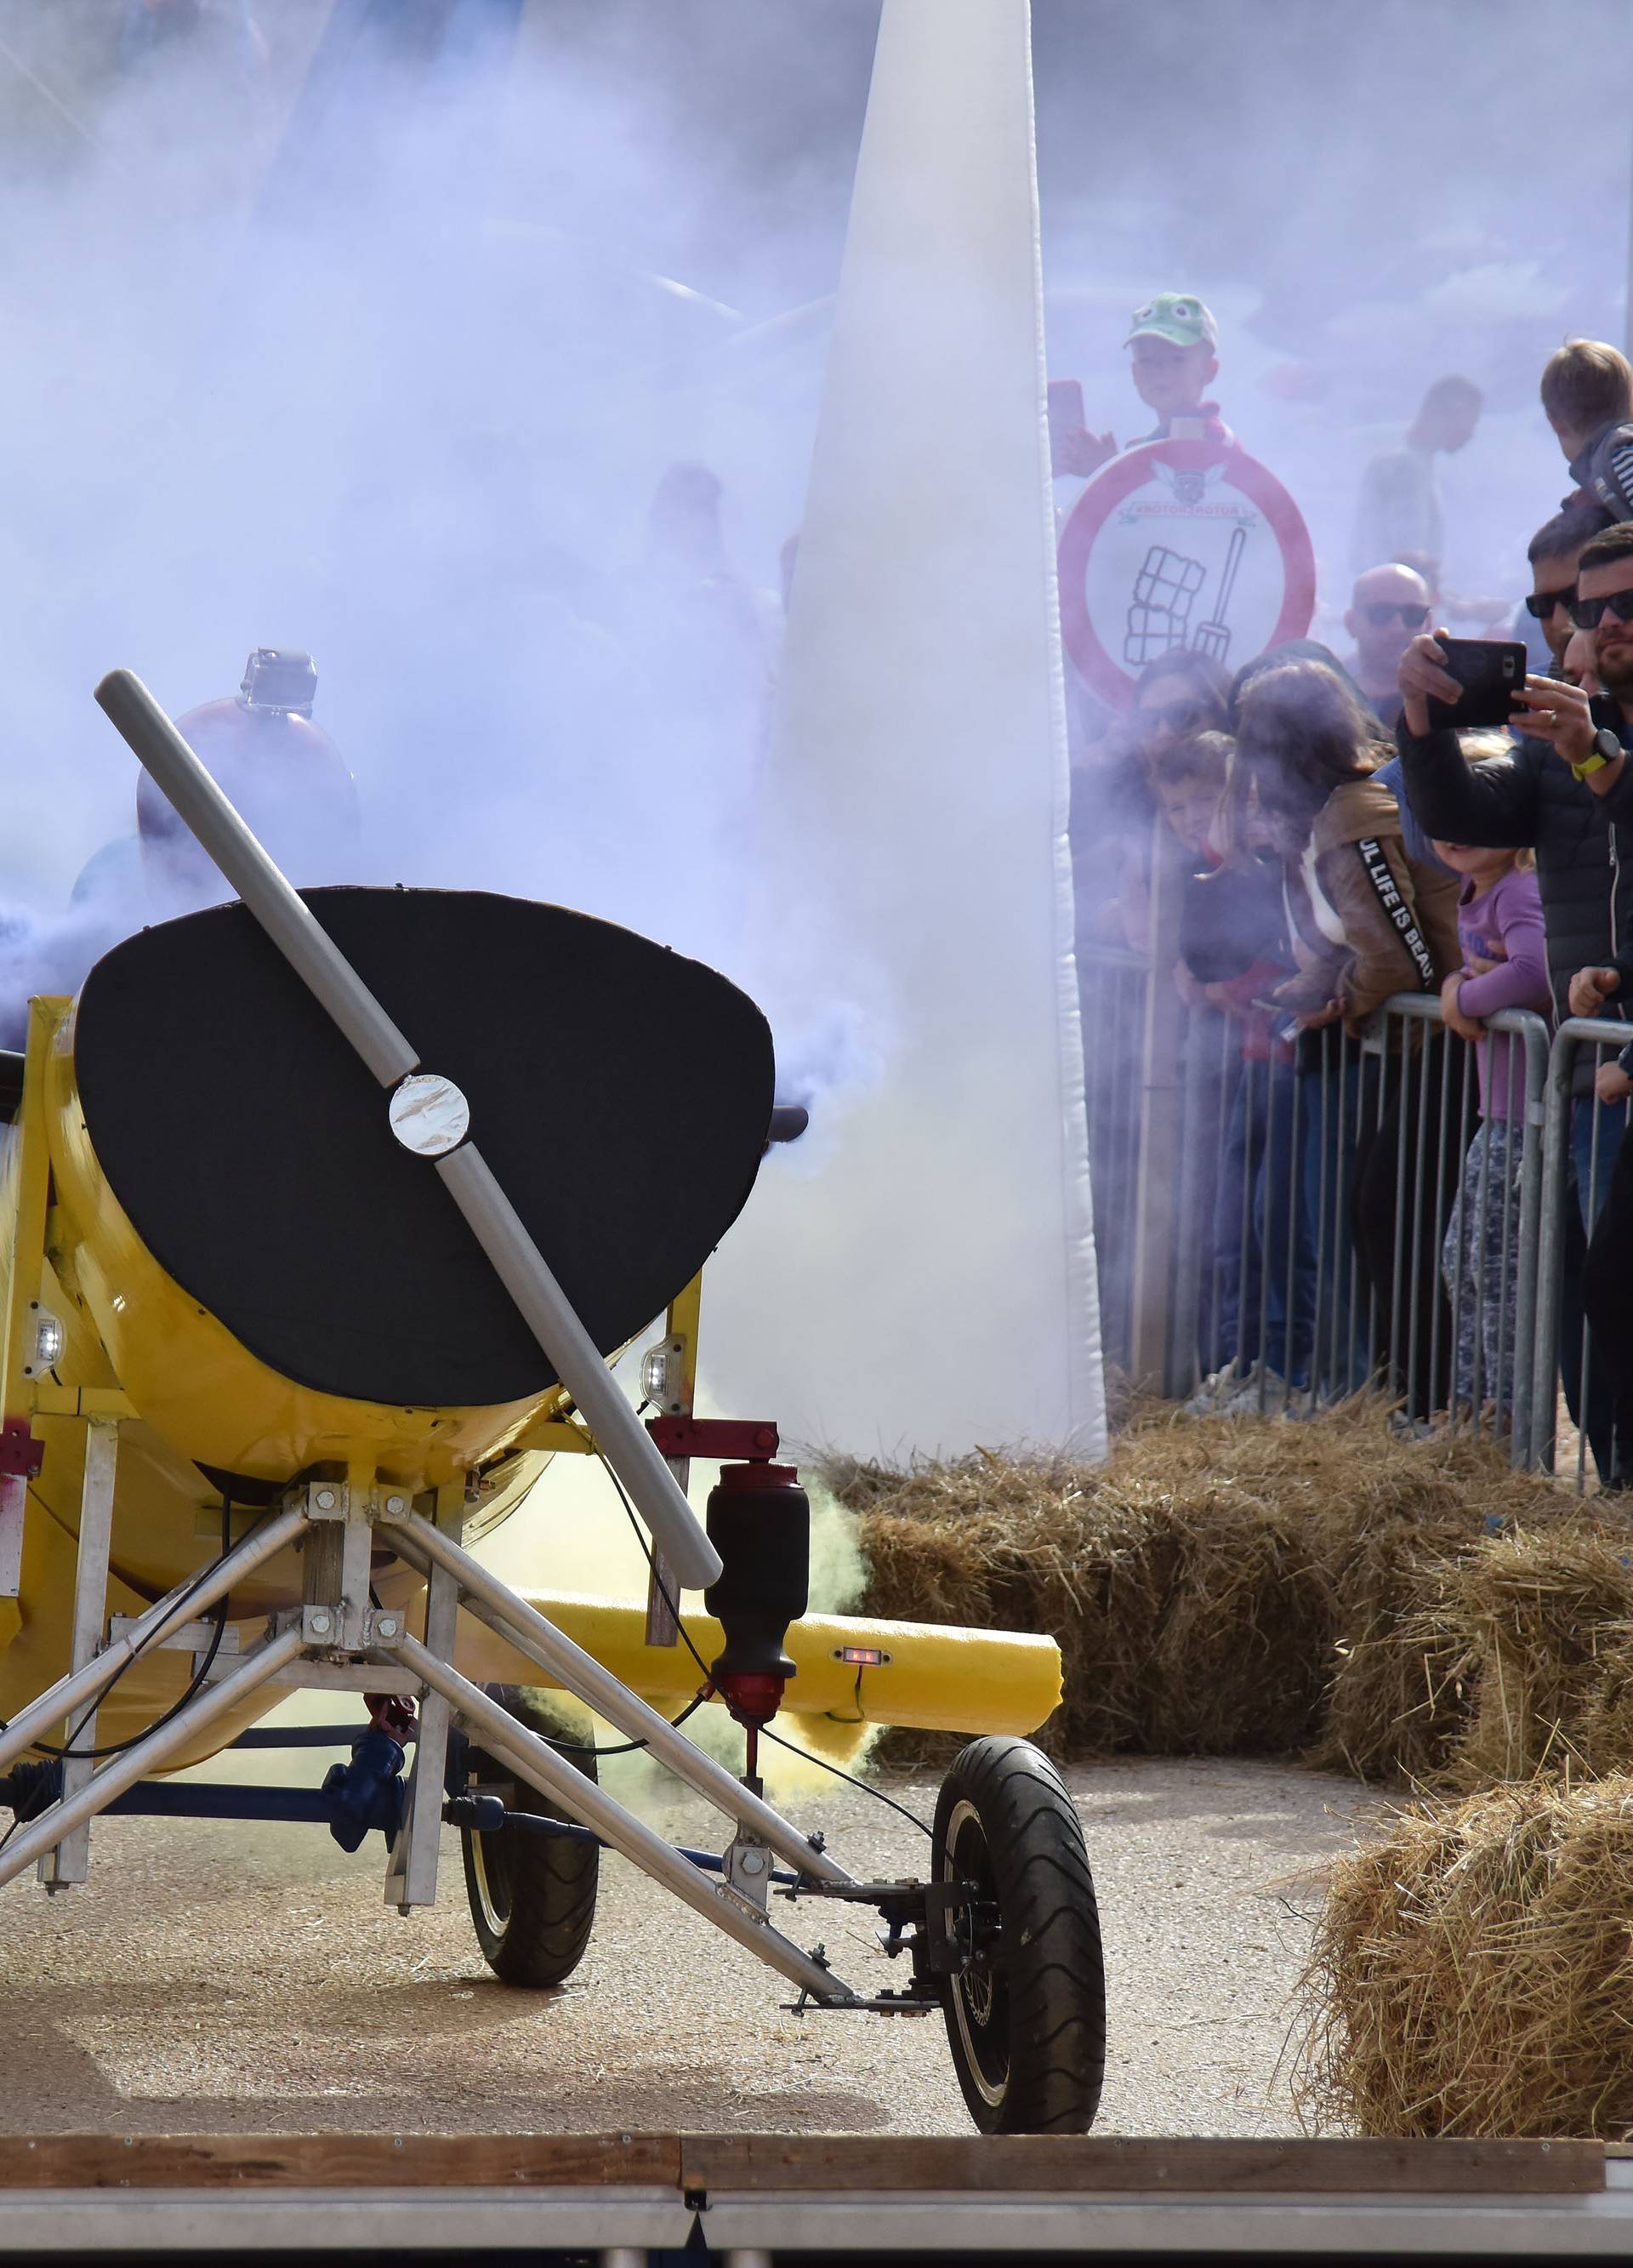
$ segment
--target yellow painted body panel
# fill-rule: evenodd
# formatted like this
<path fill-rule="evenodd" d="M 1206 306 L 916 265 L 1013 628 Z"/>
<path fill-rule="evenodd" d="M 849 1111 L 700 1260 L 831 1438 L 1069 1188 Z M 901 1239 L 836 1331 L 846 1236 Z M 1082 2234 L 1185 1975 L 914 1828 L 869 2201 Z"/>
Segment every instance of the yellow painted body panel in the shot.
<path fill-rule="evenodd" d="M 798 1670 L 786 1690 L 784 1708 L 798 1716 L 955 1732 L 1030 1734 L 1058 1707 L 1062 1694 L 1062 1659 L 1056 1641 L 1045 1637 L 810 1614 L 790 1627 L 785 1645 Z M 687 1647 L 653 1647 L 644 1642 L 644 1606 L 588 1596 L 527 1592 L 529 1603 L 627 1683 L 669 1713 L 695 1693 L 702 1679 Z M 545 1686 L 550 1681 L 487 1627 L 462 1615 L 458 1646 L 459 1668 L 472 1679 Z M 688 1613 L 685 1625 L 704 1661 L 714 1660 L 724 1645 L 723 1631 L 713 1617 Z M 889 1654 L 883 1665 L 859 1668 L 834 1660 L 837 1648 L 861 1644 Z"/>

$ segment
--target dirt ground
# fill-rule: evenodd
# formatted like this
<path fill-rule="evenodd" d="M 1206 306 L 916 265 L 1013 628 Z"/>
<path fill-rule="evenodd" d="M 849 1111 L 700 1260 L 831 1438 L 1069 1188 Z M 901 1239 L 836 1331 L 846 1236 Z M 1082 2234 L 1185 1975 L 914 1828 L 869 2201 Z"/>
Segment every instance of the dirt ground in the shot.
<path fill-rule="evenodd" d="M 91 1884 L 50 1898 L 27 1876 L 6 1888 L 0 2124 L 5 2131 L 673 2130 L 967 2132 L 939 2020 L 780 2014 L 781 1982 L 614 1858 L 605 1858 L 596 1930 L 587 1957 L 564 1990 L 541 1996 L 502 1988 L 482 1966 L 467 1916 L 456 1838 L 446 1836 L 443 1895 L 436 1911 L 405 1918 L 382 1906 L 379 1838 L 349 1858 L 319 1828 L 114 1820 L 95 1825 Z M 1131 1762 L 1073 1771 L 1101 1903 L 1109 1987 L 1109 2066 L 1100 2132 L 1256 2135 L 1298 2131 L 1279 2058 L 1322 1865 L 1354 1838 L 1372 1805 L 1353 1785 L 1273 1764 Z M 789 1807 L 857 1872 L 897 1873 L 917 1864 L 916 1830 L 861 1794 L 842 1789 Z M 840 1974 L 894 1983 L 861 1915 L 800 1910 L 804 1938 L 823 1936 Z M 714 1817 L 688 1800 L 660 1817 L 681 1839 L 702 1840 Z M 887 1791 L 928 1815 L 934 1795 L 927 1782 L 889 1778 Z"/>

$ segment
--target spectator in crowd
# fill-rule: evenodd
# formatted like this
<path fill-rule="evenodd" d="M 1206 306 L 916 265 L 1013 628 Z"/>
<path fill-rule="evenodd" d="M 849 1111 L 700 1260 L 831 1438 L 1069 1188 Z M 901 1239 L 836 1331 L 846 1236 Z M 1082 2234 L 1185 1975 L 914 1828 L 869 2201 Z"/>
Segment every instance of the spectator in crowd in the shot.
<path fill-rule="evenodd" d="M 1574 504 L 1563 509 L 1534 534 L 1527 551 L 1534 585 L 1515 623 L 1514 636 L 1526 642 L 1529 657 L 1538 661 L 1538 674 L 1561 674 L 1565 652 L 1574 631 L 1570 611 L 1575 598 L 1578 563 L 1584 546 L 1608 523 L 1603 512 L 1592 504 Z M 1534 636 L 1541 638 L 1545 651 L 1540 658 L 1534 653 Z"/>
<path fill-rule="evenodd" d="M 1159 416 L 1155 431 L 1140 438 L 1144 443 L 1170 438 L 1174 419 L 1195 422 L 1199 438 L 1230 440 L 1232 437 L 1220 415 L 1218 403 L 1203 397 L 1218 372 L 1217 325 L 1208 308 L 1191 293 L 1163 292 L 1136 311 L 1126 345 L 1131 351 L 1133 385 L 1142 401 Z"/>
<path fill-rule="evenodd" d="M 1157 806 L 1170 831 L 1191 863 L 1192 874 L 1206 874 L 1219 862 L 1212 843 L 1227 783 L 1230 750 L 1228 736 L 1217 731 L 1203 730 L 1163 744 L 1152 755 L 1148 766 Z"/>
<path fill-rule="evenodd" d="M 1633 1299 L 1629 1298 L 1629 1268 L 1633 1266 L 1633 1140 L 1621 1142 L 1588 1248 L 1583 1274 L 1583 1303 L 1611 1402 L 1615 1432 L 1625 1462 L 1633 1437 Z M 1594 1074 L 1594 1093 L 1607 1115 L 1625 1114 L 1633 1094 L 1633 1042 L 1614 1057 L 1601 1057 Z M 1633 986 L 1633 960 L 1617 956 L 1618 990 Z M 1584 977 L 1597 979 L 1605 971 L 1583 971 Z"/>
<path fill-rule="evenodd" d="M 1072 768 L 1070 822 L 1078 934 L 1086 944 L 1111 934 L 1136 952 L 1149 948 L 1149 887 L 1151 830 L 1158 810 L 1150 766 L 1182 737 L 1225 725 L 1229 679 L 1221 666 L 1207 656 L 1177 648 L 1149 663 L 1137 680 L 1133 707 L 1100 744 L 1091 744 L 1088 760 Z"/>
<path fill-rule="evenodd" d="M 1348 1211 L 1363 1292 L 1375 1296 L 1374 1360 L 1406 1395 L 1408 1418 L 1427 1418 L 1444 1398 L 1430 1359 L 1448 1336 L 1433 1329 L 1438 1290 L 1433 1270 L 1420 1270 L 1409 1286 L 1396 1284 L 1397 1139 L 1403 1110 L 1437 1150 L 1441 1139 L 1438 1039 L 1432 1037 L 1410 1058 L 1392 1054 L 1383 1066 L 1384 1092 L 1363 1099 L 1360 1065 L 1320 1034 L 1335 1024 L 1356 1036 L 1365 1019 L 1396 991 L 1435 991 L 1458 962 L 1455 880 L 1445 870 L 1419 865 L 1406 850 L 1397 800 L 1375 776 L 1387 750 L 1376 723 L 1335 664 L 1269 658 L 1248 677 L 1239 696 L 1236 809 L 1254 791 L 1283 864 L 1292 948 L 1298 973 L 1278 994 L 1307 1038 L 1300 1043 L 1306 1145 L 1299 1165 L 1316 1241 L 1334 1252 L 1333 1305 L 1345 1302 L 1347 1258 L 1337 1226 Z M 1415 1343 L 1418 1359 L 1410 1376 L 1395 1354 Z M 1317 1218 L 1325 1190 L 1331 1213 Z"/>
<path fill-rule="evenodd" d="M 1541 902 L 1530 850 L 1469 846 L 1438 839 L 1434 847 L 1442 864 L 1461 877 L 1457 925 L 1463 965 L 1444 980 L 1440 996 L 1445 1026 L 1475 1049 L 1480 1123 L 1465 1157 L 1460 1193 L 1442 1247 L 1441 1264 L 1456 1331 L 1454 1405 L 1476 1418 L 1489 1406 L 1494 1432 L 1506 1432 L 1512 1422 L 1514 1365 L 1526 1351 L 1516 1348 L 1520 1174 L 1526 1136 L 1524 1066 L 1509 1035 L 1489 1033 L 1485 1019 L 1504 1009 L 1548 1009 L 1550 1004 Z M 1462 752 L 1471 762 L 1504 752 L 1501 735 L 1479 750 L 1468 735 Z"/>
<path fill-rule="evenodd" d="M 1351 550 L 1351 568 L 1358 576 L 1379 562 L 1398 559 L 1404 553 L 1418 554 L 1433 567 L 1424 577 L 1432 585 L 1439 578 L 1445 556 L 1443 514 L 1435 458 L 1460 451 L 1475 434 L 1484 401 L 1480 388 L 1466 378 L 1452 374 L 1431 385 L 1401 446 L 1373 458 L 1363 475 Z"/>
<path fill-rule="evenodd" d="M 1400 713 L 1401 701 L 1397 681 L 1400 659 L 1410 639 L 1427 626 L 1432 600 L 1430 586 L 1414 569 L 1391 562 L 1368 569 L 1356 581 L 1343 625 L 1357 644 L 1345 666 L 1368 707 L 1386 729 L 1392 733 Z"/>
<path fill-rule="evenodd" d="M 1605 342 L 1578 338 L 1569 341 L 1551 356 L 1542 372 L 1540 392 L 1542 407 L 1568 463 L 1577 490 L 1565 504 L 1597 504 L 1613 524 L 1633 519 L 1633 370 L 1619 350 Z"/>
<path fill-rule="evenodd" d="M 1316 1257 L 1296 1193 L 1294 1050 L 1269 998 L 1291 974 L 1279 867 L 1250 803 L 1239 836 L 1225 799 L 1233 745 L 1224 733 L 1207 733 L 1174 747 L 1155 767 L 1160 792 L 1166 776 L 1192 777 L 1220 799 L 1210 826 L 1210 867 L 1187 879 L 1181 922 L 1181 961 L 1175 980 L 1193 1014 L 1186 1045 L 1203 1049 L 1202 1070 L 1221 1066 L 1217 1123 L 1221 1135 L 1211 1212 L 1211 1267 L 1203 1270 L 1199 1322 L 1213 1373 L 1188 1405 L 1194 1414 L 1275 1410 L 1309 1383 L 1309 1359 L 1315 1336 Z M 1291 1267 L 1293 1311 L 1287 1307 Z"/>
<path fill-rule="evenodd" d="M 1242 792 L 1254 788 L 1285 869 L 1298 975 L 1282 994 L 1306 1030 L 1343 1019 L 1355 1028 L 1394 991 L 1434 988 L 1455 961 L 1455 887 L 1445 875 L 1416 876 L 1402 844 L 1399 807 L 1373 777 L 1387 750 L 1358 695 L 1339 671 L 1311 659 L 1275 664 L 1254 674 L 1243 690 L 1239 708 L 1238 746 Z"/>
<path fill-rule="evenodd" d="M 1416 818 L 1436 837 L 1482 848 L 1533 849 L 1544 916 L 1550 984 L 1556 1015 L 1570 1013 L 1571 977 L 1579 970 L 1608 967 L 1617 937 L 1633 935 L 1633 781 L 1621 748 L 1633 734 L 1633 624 L 1616 610 L 1633 615 L 1633 525 L 1617 525 L 1593 536 L 1578 555 L 1574 620 L 1594 633 L 1594 666 L 1607 696 L 1597 711 L 1585 690 L 1561 680 L 1529 676 L 1519 699 L 1526 733 L 1508 752 L 1471 767 L 1450 729 L 1430 730 L 1426 702 L 1432 696 L 1455 706 L 1461 689 L 1444 668 L 1437 639 L 1427 634 L 1413 641 L 1402 659 L 1401 748 L 1407 792 Z M 1573 1109 L 1571 1143 L 1581 1227 L 1588 1233 L 1608 1184 L 1622 1129 L 1614 1122 L 1600 1126 L 1596 1172 L 1591 1064 L 1584 1055 Z M 1572 1412 L 1581 1410 L 1581 1381 L 1573 1373 L 1570 1315 L 1579 1307 L 1583 1247 L 1570 1241 L 1567 1248 L 1561 1368 Z M 1607 1392 L 1590 1379 L 1585 1422 L 1601 1479 L 1609 1484 L 1618 1470 Z"/>

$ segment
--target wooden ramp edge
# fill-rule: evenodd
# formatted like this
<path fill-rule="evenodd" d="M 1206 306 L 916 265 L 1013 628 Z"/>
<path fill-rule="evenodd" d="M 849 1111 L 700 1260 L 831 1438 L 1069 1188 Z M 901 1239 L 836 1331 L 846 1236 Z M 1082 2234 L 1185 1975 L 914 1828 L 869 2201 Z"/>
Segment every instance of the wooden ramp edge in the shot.
<path fill-rule="evenodd" d="M 1604 2191 L 1606 2146 L 1588 2140 L 1203 2139 L 634 2133 L 608 2134 L 19 2135 L 0 2139 L 0 2191 L 327 2189 L 670 2189 L 694 2201 L 710 2194 L 776 2191 L 1188 2195 L 1566 2196 Z"/>

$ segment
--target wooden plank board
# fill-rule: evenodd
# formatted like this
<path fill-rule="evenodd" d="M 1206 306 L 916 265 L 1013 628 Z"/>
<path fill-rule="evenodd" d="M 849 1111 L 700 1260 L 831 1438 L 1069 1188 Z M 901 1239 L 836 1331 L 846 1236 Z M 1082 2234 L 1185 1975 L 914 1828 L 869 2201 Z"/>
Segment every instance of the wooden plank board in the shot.
<path fill-rule="evenodd" d="M 679 2189 L 681 2176 L 679 2138 L 672 2134 L 497 2136 L 489 2134 L 453 2136 L 407 2133 L 248 2136 L 63 2135 L 7 2138 L 0 2152 L 0 2190 L 33 2189 L 285 2187 L 336 2188 L 658 2186 Z"/>
<path fill-rule="evenodd" d="M 1594 2141 L 1232 2140 L 1049 2137 L 692 2134 L 453 2136 L 406 2133 L 248 2136 L 72 2134 L 9 2138 L 0 2154 L 0 2190 L 66 2189 L 660 2187 L 681 2191 L 1005 2193 L 1567 2195 L 1603 2190 L 1605 2148 Z"/>
<path fill-rule="evenodd" d="M 1604 2189 L 1604 2146 L 1593 2141 L 1413 2140 L 1364 2139 L 1240 2140 L 1034 2137 L 1000 2138 L 735 2135 L 680 2137 L 684 2183 L 689 2191 L 825 2190 L 1165 2193 L 1364 2192 L 1383 2194 L 1580 2194 Z"/>

